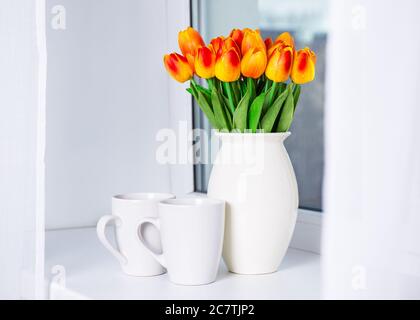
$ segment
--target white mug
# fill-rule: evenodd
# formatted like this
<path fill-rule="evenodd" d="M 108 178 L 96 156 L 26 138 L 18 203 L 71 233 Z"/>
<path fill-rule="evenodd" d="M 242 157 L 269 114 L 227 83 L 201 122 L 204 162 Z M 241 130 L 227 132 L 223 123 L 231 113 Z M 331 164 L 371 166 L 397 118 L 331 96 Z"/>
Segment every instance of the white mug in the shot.
<path fill-rule="evenodd" d="M 158 262 L 168 270 L 169 279 L 174 283 L 184 285 L 201 285 L 210 283 L 215 281 L 221 257 L 224 232 L 225 210 L 225 201 L 206 198 L 166 199 L 158 204 L 159 212 L 159 218 L 143 218 L 139 225 L 139 237 L 142 244 Z M 162 254 L 156 253 L 143 230 L 145 225 L 151 223 L 159 230 L 162 243 Z"/>
<path fill-rule="evenodd" d="M 119 261 L 124 273 L 134 276 L 152 276 L 161 274 L 165 272 L 164 268 L 152 258 L 145 248 L 139 244 L 138 235 L 138 225 L 144 217 L 158 217 L 158 209 L 157 205 L 159 201 L 174 198 L 174 195 L 161 193 L 132 193 L 134 194 L 117 195 L 112 198 L 112 215 L 106 215 L 100 218 L 97 224 L 97 234 L 100 241 L 109 252 Z M 142 231 L 150 246 L 157 252 L 161 252 L 161 244 L 159 234 L 156 229 L 150 226 L 145 226 Z M 116 241 L 119 249 L 114 248 L 106 237 L 105 233 L 106 225 L 111 222 L 115 222 Z"/>

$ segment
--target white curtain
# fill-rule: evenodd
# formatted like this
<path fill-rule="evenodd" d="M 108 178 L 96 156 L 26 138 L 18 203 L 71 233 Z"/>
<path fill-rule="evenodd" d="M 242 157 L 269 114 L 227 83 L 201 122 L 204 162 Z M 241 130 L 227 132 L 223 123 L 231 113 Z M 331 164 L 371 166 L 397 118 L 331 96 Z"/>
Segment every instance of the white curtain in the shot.
<path fill-rule="evenodd" d="M 363 299 L 420 298 L 420 132 L 418 125 L 420 118 L 420 39 L 418 32 L 420 28 L 420 0 L 358 0 L 330 1 L 331 33 L 329 40 L 327 88 L 326 132 L 325 227 L 323 237 L 323 272 L 325 298 L 359 298 Z"/>
<path fill-rule="evenodd" d="M 1 0 L 0 5 L 0 168 L 0 299 L 43 298 L 44 231 L 43 184 L 44 174 L 43 170 L 45 98 L 46 53 L 45 44 L 45 9 L 43 0 Z"/>

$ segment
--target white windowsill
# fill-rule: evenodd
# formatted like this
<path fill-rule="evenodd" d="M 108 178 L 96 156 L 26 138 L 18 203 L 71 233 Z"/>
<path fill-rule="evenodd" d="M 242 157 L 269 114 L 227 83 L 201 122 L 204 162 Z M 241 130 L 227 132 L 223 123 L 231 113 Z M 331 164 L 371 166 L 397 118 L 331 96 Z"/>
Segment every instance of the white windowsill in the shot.
<path fill-rule="evenodd" d="M 49 284 L 56 276 L 51 274 L 52 267 L 59 264 L 65 268 L 65 287 L 54 282 L 50 287 L 49 298 L 55 299 L 198 299 L 321 299 L 320 256 L 313 253 L 290 248 L 278 272 L 266 275 L 250 276 L 233 274 L 228 272 L 222 262 L 216 283 L 208 285 L 192 287 L 180 286 L 170 283 L 166 274 L 154 277 L 133 277 L 123 274 L 117 261 L 106 251 L 97 238 L 95 228 L 86 228 L 82 229 L 72 229 L 46 232 L 46 277 Z"/>

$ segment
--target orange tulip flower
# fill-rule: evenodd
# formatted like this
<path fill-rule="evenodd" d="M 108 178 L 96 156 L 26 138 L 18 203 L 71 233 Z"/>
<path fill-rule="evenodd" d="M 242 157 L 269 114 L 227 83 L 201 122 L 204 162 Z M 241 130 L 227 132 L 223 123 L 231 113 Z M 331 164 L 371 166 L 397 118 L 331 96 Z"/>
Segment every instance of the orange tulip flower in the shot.
<path fill-rule="evenodd" d="M 238 53 L 239 57 L 241 57 L 241 51 L 237 44 L 233 39 L 234 38 L 228 37 L 230 38 L 225 39 L 223 43 L 223 52 L 225 52 L 232 48 Z"/>
<path fill-rule="evenodd" d="M 250 48 L 242 59 L 241 64 L 241 71 L 244 76 L 256 79 L 260 77 L 264 73 L 267 63 L 267 59 L 266 52 L 255 48 Z"/>
<path fill-rule="evenodd" d="M 276 39 L 274 43 L 282 42 L 286 45 L 292 47 L 293 51 L 295 48 L 295 44 L 294 39 L 290 33 L 289 32 L 285 32 L 281 34 L 276 38 Z"/>
<path fill-rule="evenodd" d="M 189 26 L 188 28 L 184 30 L 179 32 L 178 37 L 178 41 L 180 49 L 182 53 L 187 59 L 193 69 L 194 67 L 194 59 L 196 55 L 198 48 L 205 46 L 205 44 L 199 32 Z"/>
<path fill-rule="evenodd" d="M 313 81 L 315 77 L 316 61 L 316 56 L 314 52 L 308 48 L 304 48 L 306 49 L 299 50 L 296 55 L 293 65 L 292 70 L 291 77 L 294 83 L 299 84 L 304 84 Z"/>
<path fill-rule="evenodd" d="M 259 29 L 254 30 L 249 28 L 245 28 L 243 29 L 242 30 L 243 35 L 244 34 L 249 31 L 257 31 L 259 33 L 260 32 Z"/>
<path fill-rule="evenodd" d="M 229 37 L 231 37 L 236 43 L 239 48 L 241 48 L 243 37 L 244 35 L 242 30 L 238 29 L 233 29 L 231 32 Z"/>
<path fill-rule="evenodd" d="M 206 47 L 202 47 L 198 49 L 197 54 L 195 60 L 195 71 L 198 76 L 202 78 L 207 79 L 214 77 L 215 73 L 216 54 L 215 53 L 212 48 Z"/>
<path fill-rule="evenodd" d="M 266 47 L 264 42 L 258 30 L 246 30 L 244 34 L 241 47 L 242 52 L 242 56 L 245 56 L 248 50 L 252 48 L 263 51 L 264 52 L 266 51 Z"/>
<path fill-rule="evenodd" d="M 291 47 L 293 51 L 295 51 L 294 42 L 294 40 L 292 36 L 287 32 L 285 32 L 283 33 L 277 37 L 274 43 L 267 52 L 268 57 L 270 57 L 275 50 L 279 48 Z"/>
<path fill-rule="evenodd" d="M 223 52 L 220 57 L 217 58 L 215 68 L 215 76 L 220 80 L 224 82 L 232 82 L 238 80 L 240 76 L 241 70 L 241 63 L 239 55 L 235 48 L 231 47 L 231 48 Z"/>
<path fill-rule="evenodd" d="M 219 37 L 213 38 L 211 41 L 209 46 L 212 48 L 218 58 L 220 56 L 223 50 L 224 37 L 220 36 Z"/>
<path fill-rule="evenodd" d="M 266 77 L 271 80 L 275 82 L 285 82 L 288 80 L 292 70 L 293 64 L 293 58 L 294 54 L 293 50 L 289 45 L 284 47 L 277 47 L 272 53 L 269 59 L 265 73 Z"/>
<path fill-rule="evenodd" d="M 264 41 L 266 47 L 267 53 L 273 45 L 273 42 L 271 38 L 269 37 L 267 37 Z"/>
<path fill-rule="evenodd" d="M 176 53 L 172 53 L 164 56 L 164 64 L 167 71 L 174 79 L 182 83 L 186 81 L 191 79 L 193 75 L 193 71 L 187 59 L 183 56 Z"/>

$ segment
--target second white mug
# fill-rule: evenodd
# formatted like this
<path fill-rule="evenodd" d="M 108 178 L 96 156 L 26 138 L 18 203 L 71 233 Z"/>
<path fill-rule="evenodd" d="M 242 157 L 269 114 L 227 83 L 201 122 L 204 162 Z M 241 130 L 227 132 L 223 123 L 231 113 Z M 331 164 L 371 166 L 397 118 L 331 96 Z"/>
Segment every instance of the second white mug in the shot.
<path fill-rule="evenodd" d="M 201 285 L 210 283 L 215 281 L 221 257 L 224 232 L 225 210 L 225 205 L 224 201 L 206 198 L 166 199 L 158 204 L 159 218 L 143 218 L 139 225 L 139 233 L 140 241 L 153 257 L 163 266 L 167 268 L 169 279 L 176 284 L 189 285 Z M 160 231 L 162 246 L 162 255 L 150 249 L 150 245 L 145 236 L 143 229 L 149 223 L 155 225 Z"/>

